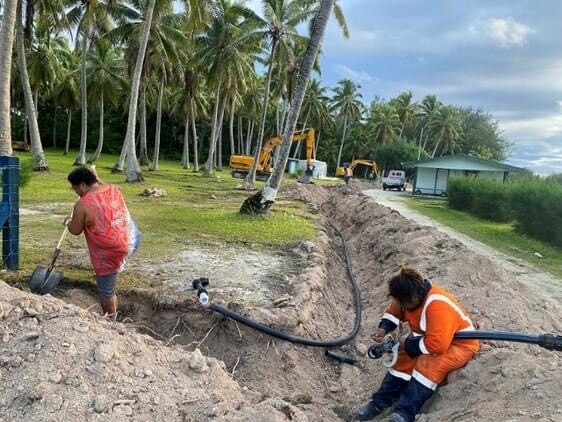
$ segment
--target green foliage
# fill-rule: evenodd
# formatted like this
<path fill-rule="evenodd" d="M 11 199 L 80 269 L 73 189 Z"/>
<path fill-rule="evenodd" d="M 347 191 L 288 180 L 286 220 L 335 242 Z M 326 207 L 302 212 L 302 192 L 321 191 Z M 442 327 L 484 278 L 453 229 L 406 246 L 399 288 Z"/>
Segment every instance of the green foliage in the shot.
<path fill-rule="evenodd" d="M 562 173 L 556 173 L 558 174 L 553 174 L 547 177 L 547 180 L 550 180 L 560 184 L 562 184 Z"/>
<path fill-rule="evenodd" d="M 27 185 L 31 179 L 33 175 L 33 162 L 31 158 L 21 159 L 20 157 L 20 163 L 19 184 L 20 188 L 21 188 Z"/>
<path fill-rule="evenodd" d="M 509 210 L 509 185 L 504 184 L 496 180 L 483 177 L 474 178 L 472 177 L 450 177 L 448 185 L 448 193 L 449 203 L 452 208 L 468 212 L 480 217 L 494 221 L 503 222 L 509 221 L 511 218 Z"/>
<path fill-rule="evenodd" d="M 404 140 L 399 140 L 395 142 L 382 145 L 376 148 L 374 152 L 374 159 L 379 165 L 379 169 L 403 169 L 404 167 L 403 163 L 417 160 L 418 154 L 418 148 L 414 143 Z"/>
<path fill-rule="evenodd" d="M 560 247 L 562 246 L 562 186 L 554 180 L 547 180 L 535 179 L 533 180 L 524 180 L 514 183 L 512 187 L 511 198 L 510 204 L 516 219 L 516 226 L 517 230 L 530 236 Z"/>
<path fill-rule="evenodd" d="M 503 184 L 493 180 L 484 178 L 450 177 L 448 188 L 448 198 L 450 207 L 459 210 L 493 221 L 503 222 L 514 220 L 515 227 L 519 232 L 556 246 L 562 246 L 562 185 L 553 178 L 546 179 L 523 177 L 511 183 Z"/>

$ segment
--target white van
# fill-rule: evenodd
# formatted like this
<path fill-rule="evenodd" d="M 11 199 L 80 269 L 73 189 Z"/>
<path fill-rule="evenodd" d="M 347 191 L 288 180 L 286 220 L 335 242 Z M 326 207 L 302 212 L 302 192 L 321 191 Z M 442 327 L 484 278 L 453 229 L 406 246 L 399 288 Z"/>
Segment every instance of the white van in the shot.
<path fill-rule="evenodd" d="M 383 178 L 382 177 L 383 190 L 392 189 L 396 189 L 405 191 L 406 189 L 405 185 L 406 181 L 406 176 L 405 171 L 401 170 L 388 170 Z"/>

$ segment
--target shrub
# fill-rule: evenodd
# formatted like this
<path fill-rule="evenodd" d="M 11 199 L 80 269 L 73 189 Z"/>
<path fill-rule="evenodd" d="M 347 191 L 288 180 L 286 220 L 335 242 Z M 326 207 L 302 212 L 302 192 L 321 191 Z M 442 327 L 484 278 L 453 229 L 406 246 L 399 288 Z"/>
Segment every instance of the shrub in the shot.
<path fill-rule="evenodd" d="M 511 190 L 510 201 L 512 212 L 516 219 L 516 229 L 520 232 L 540 240 L 547 242 L 556 246 L 562 246 L 562 186 L 554 180 L 547 180 L 536 179 L 532 180 L 522 180 L 512 184 Z"/>
<path fill-rule="evenodd" d="M 33 164 L 32 159 L 20 159 L 19 184 L 20 188 L 25 186 L 31 179 L 33 174 Z"/>
<path fill-rule="evenodd" d="M 468 177 L 450 177 L 448 184 L 448 196 L 449 204 L 452 208 L 467 212 L 483 218 L 495 221 L 504 222 L 510 220 L 509 203 L 509 186 L 495 180 L 483 177 L 476 178 Z"/>
<path fill-rule="evenodd" d="M 447 194 L 450 207 L 462 211 L 468 212 L 472 209 L 473 197 L 473 180 L 466 177 L 457 177 L 450 177 L 448 183 L 448 189 Z"/>

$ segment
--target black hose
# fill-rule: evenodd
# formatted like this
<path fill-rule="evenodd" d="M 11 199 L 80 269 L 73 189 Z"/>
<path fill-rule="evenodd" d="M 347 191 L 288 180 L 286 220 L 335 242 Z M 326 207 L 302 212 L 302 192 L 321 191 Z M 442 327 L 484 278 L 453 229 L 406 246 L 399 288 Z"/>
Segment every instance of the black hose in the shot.
<path fill-rule="evenodd" d="M 359 330 L 361 322 L 361 298 L 360 291 L 354 276 L 352 269 L 352 265 L 343 234 L 329 221 L 328 222 L 341 239 L 347 266 L 347 274 L 354 291 L 355 309 L 355 320 L 352 332 L 347 336 L 331 340 L 314 340 L 291 334 L 280 331 L 250 319 L 240 314 L 219 305 L 211 304 L 208 307 L 212 310 L 249 327 L 274 337 L 294 343 L 314 347 L 336 347 L 344 345 L 348 343 L 355 338 Z"/>
<path fill-rule="evenodd" d="M 512 332 L 494 331 L 463 331 L 455 334 L 454 339 L 472 339 L 517 342 L 538 345 L 549 350 L 562 351 L 562 335 L 546 334 L 540 335 Z"/>

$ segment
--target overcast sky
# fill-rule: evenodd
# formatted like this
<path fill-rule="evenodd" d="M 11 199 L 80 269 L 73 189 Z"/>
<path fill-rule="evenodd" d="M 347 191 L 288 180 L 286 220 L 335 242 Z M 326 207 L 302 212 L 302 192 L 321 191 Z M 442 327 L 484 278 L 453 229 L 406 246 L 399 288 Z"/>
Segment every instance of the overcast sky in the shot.
<path fill-rule="evenodd" d="M 321 80 L 324 85 L 333 86 L 340 79 L 348 78 L 360 84 L 364 102 L 369 103 L 375 95 L 388 99 L 410 89 L 418 101 L 428 94 L 435 94 L 444 103 L 481 108 L 498 120 L 505 137 L 515 144 L 507 161 L 514 165 L 527 167 L 538 173 L 562 172 L 562 0 L 338 0 L 344 11 L 351 33 L 349 41 L 344 39 L 335 20 L 330 21 L 323 47 Z M 257 10 L 261 8 L 259 0 L 251 0 L 247 3 Z"/>

